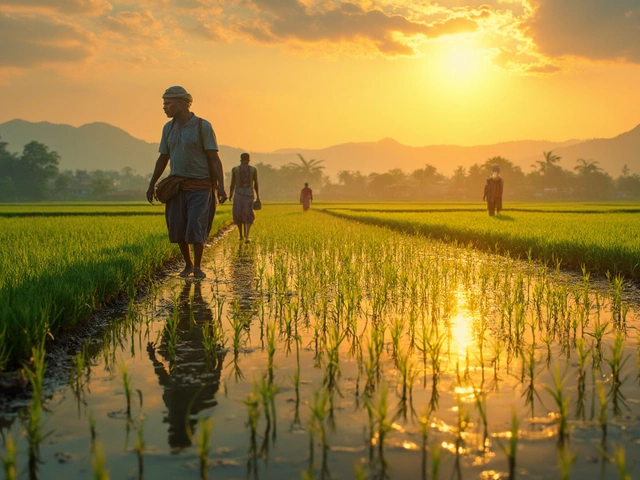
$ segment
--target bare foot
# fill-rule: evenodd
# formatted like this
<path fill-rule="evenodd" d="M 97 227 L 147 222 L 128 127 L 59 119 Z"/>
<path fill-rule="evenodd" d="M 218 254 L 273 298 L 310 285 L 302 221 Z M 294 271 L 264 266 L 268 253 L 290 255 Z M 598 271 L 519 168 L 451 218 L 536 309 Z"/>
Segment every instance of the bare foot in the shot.
<path fill-rule="evenodd" d="M 206 278 L 206 273 L 200 269 L 199 268 L 195 268 L 193 271 L 194 278 Z"/>
<path fill-rule="evenodd" d="M 194 267 L 190 266 L 188 266 L 184 268 L 184 270 L 179 273 L 179 276 L 184 278 L 188 277 L 192 274 L 194 273 Z"/>

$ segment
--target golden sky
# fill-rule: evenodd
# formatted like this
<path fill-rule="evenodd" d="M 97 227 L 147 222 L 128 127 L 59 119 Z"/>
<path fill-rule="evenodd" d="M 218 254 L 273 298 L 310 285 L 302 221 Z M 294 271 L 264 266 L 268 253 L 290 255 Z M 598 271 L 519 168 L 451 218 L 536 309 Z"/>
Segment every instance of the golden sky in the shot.
<path fill-rule="evenodd" d="M 288 147 L 321 148 L 345 142 L 376 141 L 388 136 L 410 146 L 441 144 L 475 145 L 527 139 L 560 141 L 575 138 L 613 137 L 640 124 L 640 0 L 444 0 L 437 2 L 406 0 L 5 0 L 0 0 L 0 85 L 3 91 L 0 123 L 14 118 L 76 125 L 102 120 L 145 140 L 158 142 L 164 118 L 161 96 L 167 86 L 182 85 L 194 96 L 193 112 L 210 120 L 221 144 L 262 152 Z"/>

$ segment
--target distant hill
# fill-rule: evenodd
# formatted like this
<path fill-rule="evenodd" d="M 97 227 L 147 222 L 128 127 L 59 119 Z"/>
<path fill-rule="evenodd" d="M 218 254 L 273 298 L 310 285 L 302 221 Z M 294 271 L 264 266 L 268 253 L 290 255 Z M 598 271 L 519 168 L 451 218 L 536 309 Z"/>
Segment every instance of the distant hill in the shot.
<path fill-rule="evenodd" d="M 450 175 L 457 166 L 468 167 L 475 163 L 481 163 L 492 156 L 502 156 L 512 161 L 526 172 L 531 171 L 531 164 L 542 158 L 542 152 L 551 150 L 563 158 L 561 165 L 568 170 L 574 168 L 577 157 L 597 161 L 602 168 L 614 176 L 618 176 L 623 165 L 628 164 L 633 173 L 640 173 L 640 125 L 631 131 L 610 139 L 597 139 L 585 141 L 571 140 L 564 142 L 532 141 L 515 141 L 468 147 L 445 145 L 414 147 L 403 145 L 388 137 L 377 142 L 346 143 L 321 149 L 287 148 L 268 153 L 250 151 L 253 164 L 260 162 L 278 167 L 291 162 L 297 162 L 299 153 L 306 159 L 324 160 L 325 173 L 334 177 L 341 170 L 358 170 L 365 174 L 374 172 L 383 173 L 393 168 L 401 168 L 408 173 L 427 164 L 433 165 L 439 172 Z M 44 122 L 34 123 L 16 119 L 0 124 L 0 141 L 6 141 L 10 151 L 21 152 L 24 145 L 33 140 L 43 143 L 61 155 L 60 170 L 86 169 L 119 170 L 129 166 L 141 174 L 150 174 L 158 154 L 158 144 L 137 139 L 121 129 L 105 123 L 93 123 L 75 127 Z M 239 161 L 239 154 L 246 150 L 222 145 L 219 151 L 227 171 Z"/>
<path fill-rule="evenodd" d="M 621 173 L 623 166 L 627 164 L 632 173 L 640 174 L 640 124 L 633 129 L 610 139 L 592 139 L 576 144 L 554 150 L 554 153 L 561 157 L 560 165 L 564 168 L 572 170 L 577 165 L 576 160 L 581 159 L 599 161 L 598 165 L 614 177 L 618 177 Z"/>

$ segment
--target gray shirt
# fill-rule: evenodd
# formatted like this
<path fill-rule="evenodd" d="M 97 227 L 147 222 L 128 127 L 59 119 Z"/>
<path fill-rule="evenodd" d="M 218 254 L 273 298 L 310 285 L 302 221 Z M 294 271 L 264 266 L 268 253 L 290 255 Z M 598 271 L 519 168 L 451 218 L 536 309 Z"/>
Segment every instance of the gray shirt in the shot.
<path fill-rule="evenodd" d="M 159 152 L 170 156 L 170 174 L 193 178 L 209 178 L 208 158 L 205 150 L 211 150 L 218 151 L 218 146 L 215 134 L 211 125 L 207 120 L 202 119 L 202 133 L 204 150 L 200 141 L 198 129 L 198 117 L 194 115 L 186 124 L 181 126 L 178 122 L 169 121 L 163 128 Z"/>

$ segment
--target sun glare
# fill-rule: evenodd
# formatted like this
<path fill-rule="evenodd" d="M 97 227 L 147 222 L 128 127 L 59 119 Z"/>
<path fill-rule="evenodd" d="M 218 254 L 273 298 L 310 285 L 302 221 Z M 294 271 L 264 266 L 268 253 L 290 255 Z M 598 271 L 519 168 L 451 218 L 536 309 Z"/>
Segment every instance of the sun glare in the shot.
<path fill-rule="evenodd" d="M 476 44 L 472 39 L 466 39 L 456 38 L 446 40 L 433 46 L 433 48 L 427 55 L 432 61 L 429 62 L 432 76 L 433 74 L 441 81 L 449 85 L 454 85 L 461 86 L 473 84 L 480 80 L 485 69 L 484 53 Z"/>

